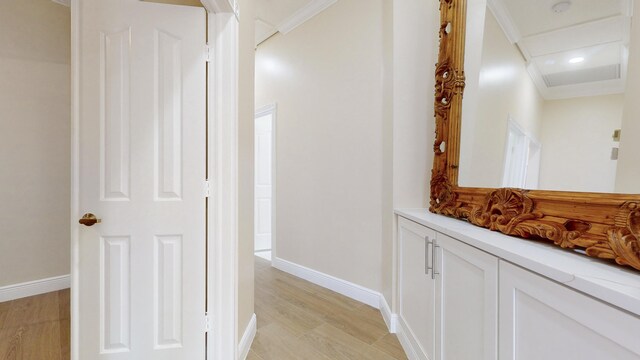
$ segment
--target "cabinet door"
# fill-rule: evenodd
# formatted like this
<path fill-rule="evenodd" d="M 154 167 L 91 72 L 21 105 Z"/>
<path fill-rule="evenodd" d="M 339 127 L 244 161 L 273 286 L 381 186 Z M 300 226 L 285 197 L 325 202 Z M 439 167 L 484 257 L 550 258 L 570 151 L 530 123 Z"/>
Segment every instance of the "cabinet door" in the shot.
<path fill-rule="evenodd" d="M 427 274 L 427 265 L 431 267 L 430 247 L 429 243 L 435 239 L 435 231 L 400 217 L 398 226 L 399 282 L 399 311 L 400 331 L 405 332 L 404 339 L 409 342 L 413 352 L 409 357 L 424 360 L 435 360 L 435 283 L 429 270 Z M 409 348 L 407 352 L 412 352 Z"/>
<path fill-rule="evenodd" d="M 496 257 L 442 234 L 437 233 L 436 262 L 437 296 L 436 300 L 437 318 L 437 360 L 497 360 L 498 261 Z"/>
<path fill-rule="evenodd" d="M 640 332 L 640 318 L 634 316 L 590 297 L 504 261 L 500 261 L 500 359 L 505 360 L 515 359 L 522 360 L 564 360 L 568 359 L 595 360 L 609 359 L 622 360 L 640 359 L 640 342 L 637 337 Z"/>

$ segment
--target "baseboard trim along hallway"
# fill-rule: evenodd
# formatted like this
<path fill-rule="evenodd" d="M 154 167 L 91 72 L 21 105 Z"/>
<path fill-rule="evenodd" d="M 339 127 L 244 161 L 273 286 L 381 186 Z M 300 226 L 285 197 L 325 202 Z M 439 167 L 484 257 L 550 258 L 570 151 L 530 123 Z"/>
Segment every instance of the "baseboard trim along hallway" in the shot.
<path fill-rule="evenodd" d="M 272 266 L 277 269 L 308 281 L 319 286 L 323 287 L 380 310 L 390 333 L 395 333 L 396 329 L 397 315 L 392 313 L 391 309 L 383 295 L 381 293 L 333 276 L 306 267 L 277 257 L 272 258 Z"/>
<path fill-rule="evenodd" d="M 398 318 L 397 314 L 393 313 L 391 309 L 384 296 L 380 293 L 380 304 L 379 309 L 382 315 L 384 321 L 388 328 L 390 333 L 395 334 L 397 330 L 397 324 Z"/>
<path fill-rule="evenodd" d="M 70 288 L 70 275 L 64 275 L 62 276 L 54 277 L 27 282 L 0 287 L 0 302 L 4 302 L 18 299 L 57 291 Z"/>
<path fill-rule="evenodd" d="M 416 349 L 418 348 L 417 337 L 413 333 L 409 327 L 401 320 L 397 320 L 396 327 L 396 335 L 406 354 L 409 360 L 419 360 Z"/>
<path fill-rule="evenodd" d="M 255 313 L 257 317 L 257 333 L 249 354 L 246 360 L 312 359 L 316 360 L 347 359 L 359 360 L 368 359 L 391 360 L 409 360 L 395 334 L 390 334 L 388 327 L 379 309 L 299 277 L 275 268 L 271 263 L 256 256 L 255 261 Z"/>
<path fill-rule="evenodd" d="M 245 331 L 239 343 L 238 348 L 238 360 L 245 360 L 247 357 L 254 339 L 256 335 L 257 329 L 257 321 L 256 314 L 253 314 L 251 319 L 245 330 Z"/>

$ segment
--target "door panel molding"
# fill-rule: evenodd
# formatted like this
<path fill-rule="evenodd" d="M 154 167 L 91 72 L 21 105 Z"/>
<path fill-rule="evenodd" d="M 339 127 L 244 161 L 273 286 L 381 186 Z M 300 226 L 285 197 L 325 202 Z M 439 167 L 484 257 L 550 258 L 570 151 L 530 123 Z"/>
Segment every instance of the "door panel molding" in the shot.
<path fill-rule="evenodd" d="M 156 200 L 171 200 L 178 201 L 182 199 L 182 128 L 183 124 L 182 111 L 183 104 L 182 93 L 182 72 L 181 39 L 165 31 L 155 29 L 155 64 L 154 85 L 155 135 L 154 139 L 156 156 L 155 161 L 155 194 Z"/>
<path fill-rule="evenodd" d="M 107 201 L 129 201 L 130 183 L 130 171 L 131 155 L 129 146 L 130 140 L 131 95 L 130 91 L 131 85 L 130 71 L 131 63 L 131 27 L 110 33 L 100 32 L 100 165 L 100 181 L 101 199 Z"/>
<path fill-rule="evenodd" d="M 131 277 L 130 269 L 131 253 L 131 236 L 101 236 L 100 241 L 101 245 L 100 252 L 100 315 L 101 319 L 100 338 L 100 349 L 102 354 L 128 352 L 130 351 L 131 307 L 130 281 Z M 108 302 L 101 299 L 109 299 Z"/>

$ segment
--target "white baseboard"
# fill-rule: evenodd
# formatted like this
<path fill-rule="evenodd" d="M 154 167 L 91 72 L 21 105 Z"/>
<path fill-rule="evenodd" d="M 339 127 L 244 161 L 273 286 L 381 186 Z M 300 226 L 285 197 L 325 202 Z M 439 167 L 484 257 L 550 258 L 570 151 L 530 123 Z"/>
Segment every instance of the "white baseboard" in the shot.
<path fill-rule="evenodd" d="M 381 293 L 312 269 L 275 257 L 272 260 L 272 266 L 280 270 L 318 285 L 373 307 L 379 309 L 390 333 L 396 333 L 397 315 L 393 313 L 385 298 Z"/>
<path fill-rule="evenodd" d="M 257 321 L 256 316 L 254 313 L 239 343 L 238 348 L 238 360 L 245 360 L 247 357 L 256 334 L 257 330 Z"/>
<path fill-rule="evenodd" d="M 418 356 L 417 347 L 418 346 L 415 337 L 401 317 L 397 317 L 396 326 L 396 335 L 407 356 L 408 360 L 421 360 Z"/>
<path fill-rule="evenodd" d="M 380 293 L 380 311 L 385 322 L 388 328 L 390 333 L 397 333 L 397 318 L 398 318 L 397 314 L 392 313 L 391 309 L 386 300 L 384 296 Z"/>
<path fill-rule="evenodd" d="M 380 300 L 381 294 L 375 291 L 347 281 L 335 277 L 282 259 L 275 256 L 272 260 L 272 266 L 280 270 L 313 283 L 320 286 L 336 292 L 360 302 L 364 303 L 377 309 L 380 309 Z"/>
<path fill-rule="evenodd" d="M 44 279 L 0 287 L 0 302 L 4 302 L 22 298 L 70 288 L 70 275 L 61 276 Z"/>

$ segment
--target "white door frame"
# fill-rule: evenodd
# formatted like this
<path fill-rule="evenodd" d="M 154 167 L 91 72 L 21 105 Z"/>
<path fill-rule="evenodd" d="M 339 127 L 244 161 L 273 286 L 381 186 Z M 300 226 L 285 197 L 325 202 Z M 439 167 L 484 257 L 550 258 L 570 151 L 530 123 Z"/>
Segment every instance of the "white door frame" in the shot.
<path fill-rule="evenodd" d="M 272 104 L 266 105 L 256 110 L 254 116 L 254 120 L 260 117 L 270 114 L 272 117 L 272 137 L 271 160 L 271 228 L 271 256 L 272 262 L 276 257 L 276 200 L 277 189 L 276 178 L 276 165 L 277 155 L 276 151 L 277 145 L 277 104 L 273 102 Z"/>
<path fill-rule="evenodd" d="M 209 45 L 215 56 L 208 66 L 208 127 L 209 131 L 208 156 L 209 178 L 212 190 L 208 205 L 208 280 L 207 307 L 213 319 L 213 325 L 207 336 L 208 358 L 217 360 L 238 359 L 237 314 L 237 273 L 236 268 L 238 236 L 237 229 L 237 137 L 238 21 L 235 0 L 232 6 L 228 0 L 201 0 L 209 12 Z M 79 276 L 79 234 L 80 226 L 77 221 L 81 215 L 79 210 L 80 158 L 80 41 L 80 0 L 71 0 L 71 177 L 71 343 L 71 360 L 79 360 Z"/>
<path fill-rule="evenodd" d="M 79 360 L 79 322 L 79 251 L 80 225 L 76 222 L 80 217 L 79 204 L 80 190 L 79 186 L 80 178 L 79 154 L 80 142 L 79 124 L 80 120 L 80 51 L 79 47 L 81 42 L 79 29 L 80 25 L 79 6 L 80 0 L 71 0 L 70 8 L 71 12 L 71 180 L 71 199 L 70 203 L 71 211 L 70 223 L 71 251 L 71 294 L 70 299 L 71 307 L 70 311 L 71 317 L 70 325 L 71 329 L 70 344 L 71 360 Z"/>
<path fill-rule="evenodd" d="M 209 140 L 208 155 L 209 179 L 212 190 L 208 205 L 208 224 L 209 228 L 208 249 L 208 297 L 207 306 L 210 312 L 213 311 L 213 328 L 207 338 L 208 358 L 217 360 L 238 359 L 238 334 L 237 325 L 238 281 L 237 270 L 238 246 L 237 206 L 238 192 L 237 188 L 238 178 L 238 102 L 237 98 L 238 66 L 238 18 L 232 13 L 209 13 L 209 31 L 208 38 L 210 49 L 213 53 L 213 60 L 209 65 L 209 77 L 208 102 L 209 106 L 208 135 Z M 227 0 L 217 0 L 225 4 Z"/>

